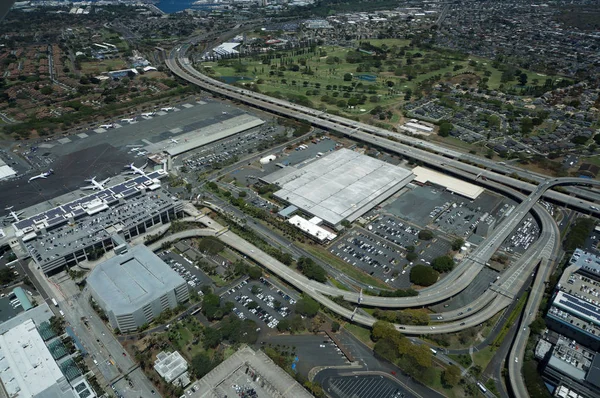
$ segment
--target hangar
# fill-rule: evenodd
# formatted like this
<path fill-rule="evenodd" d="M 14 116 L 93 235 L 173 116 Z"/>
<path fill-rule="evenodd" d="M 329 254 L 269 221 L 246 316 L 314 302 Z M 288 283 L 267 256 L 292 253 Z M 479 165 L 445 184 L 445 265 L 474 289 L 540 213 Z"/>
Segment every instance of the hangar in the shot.
<path fill-rule="evenodd" d="M 185 142 L 177 142 L 177 144 L 168 148 L 166 151 L 171 157 L 184 153 L 211 143 L 251 129 L 260 126 L 265 123 L 263 120 L 251 115 L 243 114 L 245 115 L 236 116 L 221 122 L 215 123 L 205 127 L 177 136 L 177 140 L 182 140 Z M 170 144 L 171 140 L 164 140 L 166 145 Z"/>
<path fill-rule="evenodd" d="M 289 166 L 262 178 L 262 182 L 278 185 L 281 189 L 275 192 L 274 196 L 282 201 L 298 207 L 304 212 L 321 219 L 327 224 L 334 227 L 338 226 L 343 220 L 353 221 L 398 191 L 411 181 L 414 177 L 411 171 L 347 149 L 340 149 L 301 167 Z"/>

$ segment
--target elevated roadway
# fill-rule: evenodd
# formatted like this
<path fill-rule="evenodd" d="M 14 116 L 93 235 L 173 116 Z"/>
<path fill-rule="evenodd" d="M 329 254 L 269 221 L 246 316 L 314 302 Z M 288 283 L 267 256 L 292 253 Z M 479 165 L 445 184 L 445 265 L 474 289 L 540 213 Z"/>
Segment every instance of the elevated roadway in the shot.
<path fill-rule="evenodd" d="M 537 185 L 505 175 L 515 173 L 518 177 L 542 183 L 547 177 L 502 164 L 470 154 L 465 154 L 422 140 L 397 134 L 386 130 L 306 107 L 226 84 L 202 74 L 192 67 L 185 55 L 188 44 L 174 49 L 166 60 L 167 66 L 178 76 L 205 89 L 227 97 L 271 112 L 305 121 L 325 129 L 340 132 L 418 160 L 437 168 L 444 168 L 447 164 L 458 169 L 478 174 L 525 192 L 532 192 Z M 559 192 L 553 191 L 544 192 L 545 199 L 570 206 L 589 213 L 600 214 L 600 207 L 595 206 L 595 201 L 600 199 L 600 193 L 576 188 L 570 188 L 571 192 L 581 197 L 581 200 Z M 470 162 L 484 167 L 474 166 Z"/>

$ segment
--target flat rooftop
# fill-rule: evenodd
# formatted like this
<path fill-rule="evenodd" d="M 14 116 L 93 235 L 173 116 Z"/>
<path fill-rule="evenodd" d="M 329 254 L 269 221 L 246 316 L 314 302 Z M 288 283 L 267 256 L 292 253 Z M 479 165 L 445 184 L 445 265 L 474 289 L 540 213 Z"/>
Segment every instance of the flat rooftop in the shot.
<path fill-rule="evenodd" d="M 449 191 L 463 196 L 473 200 L 475 199 L 484 192 L 483 188 L 467 182 L 421 166 L 417 166 L 412 171 L 416 176 L 415 181 L 422 184 L 430 183 L 444 187 Z"/>
<path fill-rule="evenodd" d="M 592 335 L 600 337 L 600 307 L 586 301 L 573 295 L 567 293 L 563 291 L 559 291 L 556 295 L 554 300 L 547 314 L 559 319 L 565 323 L 578 328 Z"/>
<path fill-rule="evenodd" d="M 592 253 L 590 253 L 580 249 L 576 249 L 572 256 L 570 260 L 570 265 L 574 265 L 582 270 L 594 275 L 600 278 L 600 257 Z"/>
<path fill-rule="evenodd" d="M 9 396 L 28 397 L 76 397 L 37 330 L 33 321 L 29 319 L 0 335 L 0 375 L 0 379 Z"/>
<path fill-rule="evenodd" d="M 175 156 L 205 145 L 215 142 L 256 127 L 260 126 L 265 123 L 263 120 L 251 115 L 245 114 L 230 118 L 224 121 L 220 122 L 177 136 L 178 143 L 173 145 L 171 140 L 165 140 L 164 143 L 171 146 L 165 150 L 171 156 Z"/>
<path fill-rule="evenodd" d="M 344 220 L 353 221 L 401 189 L 412 180 L 414 176 L 410 171 L 348 149 L 340 149 L 301 167 L 290 166 L 281 169 L 261 179 L 265 182 L 278 185 L 281 189 L 274 193 L 276 197 L 301 209 L 305 212 L 321 219 L 330 225 L 336 225 Z"/>
<path fill-rule="evenodd" d="M 177 350 L 173 352 L 160 352 L 157 356 L 154 366 L 154 368 L 160 376 L 164 378 L 167 383 L 171 382 L 188 370 L 188 366 L 187 362 Z"/>
<path fill-rule="evenodd" d="M 193 384 L 199 389 L 189 396 L 195 398 L 221 398 L 225 396 L 239 396 L 238 392 L 234 389 L 233 385 L 254 389 L 258 397 L 285 398 L 311 398 L 312 394 L 308 393 L 303 387 L 286 372 L 274 363 L 266 354 L 259 350 L 255 351 L 245 345 L 200 380 Z"/>
<path fill-rule="evenodd" d="M 92 214 L 85 213 L 79 218 L 63 221 L 54 228 L 48 230 L 44 233 L 38 231 L 31 239 L 23 239 L 27 249 L 33 258 L 41 265 L 108 238 L 112 235 L 136 225 L 151 215 L 155 215 L 173 206 L 175 201 L 166 189 L 160 189 L 149 195 L 143 195 L 137 191 L 136 196 L 129 197 L 124 201 L 107 202 L 106 206 L 102 206 L 99 212 Z"/>
<path fill-rule="evenodd" d="M 558 370 L 578 380 L 584 380 L 595 356 L 595 353 L 570 340 L 563 338 L 559 338 L 548 364 Z"/>
<path fill-rule="evenodd" d="M 107 308 L 113 312 L 115 316 L 131 313 L 168 292 L 187 282 L 178 273 L 174 271 L 160 258 L 144 245 L 129 247 L 126 252 L 113 257 L 96 266 L 87 278 L 87 283 L 105 303 Z"/>
<path fill-rule="evenodd" d="M 43 228 L 50 229 L 58 225 L 62 225 L 70 219 L 93 214 L 99 210 L 99 207 L 109 206 L 112 204 L 117 203 L 119 199 L 124 199 L 133 196 L 143 189 L 153 190 L 160 187 L 159 179 L 164 177 L 168 174 L 162 170 L 154 171 L 143 176 L 137 176 L 127 181 L 121 183 L 58 206 L 43 212 L 14 223 L 13 226 L 17 233 L 17 236 L 22 236 L 32 232 L 34 233 Z"/>

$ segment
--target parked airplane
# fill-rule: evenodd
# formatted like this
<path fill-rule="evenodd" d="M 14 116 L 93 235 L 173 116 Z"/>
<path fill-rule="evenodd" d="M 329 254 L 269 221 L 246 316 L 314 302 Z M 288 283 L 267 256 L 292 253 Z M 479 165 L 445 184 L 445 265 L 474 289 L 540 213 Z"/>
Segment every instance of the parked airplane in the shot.
<path fill-rule="evenodd" d="M 50 169 L 49 171 L 41 173 L 41 174 L 29 178 L 28 182 L 30 182 L 37 179 L 46 179 L 46 178 L 54 173 L 53 169 Z"/>
<path fill-rule="evenodd" d="M 155 112 L 144 112 L 146 113 L 142 113 L 141 116 L 146 117 L 151 117 L 155 115 Z"/>
<path fill-rule="evenodd" d="M 121 120 L 121 122 L 126 123 L 131 123 L 129 124 L 136 122 L 136 118 L 135 117 L 133 118 L 126 118 Z"/>
<path fill-rule="evenodd" d="M 112 124 L 105 124 L 98 126 L 101 128 L 108 129 L 113 128 L 115 127 L 114 123 L 110 123 Z"/>
<path fill-rule="evenodd" d="M 146 151 L 144 149 L 135 147 L 128 152 L 136 152 L 136 155 L 145 155 L 146 153 Z"/>
<path fill-rule="evenodd" d="M 20 218 L 19 218 L 23 213 L 23 211 L 19 212 L 16 212 L 12 211 L 12 210 L 14 206 L 10 206 L 5 208 L 6 211 L 9 211 L 9 215 L 5 216 L 6 220 L 7 219 L 11 217 L 13 218 L 15 222 L 19 222 L 20 220 Z"/>
<path fill-rule="evenodd" d="M 144 170 L 147 165 L 147 163 L 146 163 L 142 166 L 139 168 L 134 165 L 134 163 L 131 163 L 131 164 L 124 166 L 132 171 L 128 172 L 131 174 L 139 174 L 143 176 L 146 176 L 146 174 L 144 171 Z"/>
<path fill-rule="evenodd" d="M 90 185 L 82 187 L 80 188 L 83 190 L 101 190 L 105 188 L 104 185 L 108 182 L 110 178 L 106 178 L 105 180 L 101 181 L 96 181 L 96 177 L 94 177 L 90 179 L 86 179 L 85 181 L 90 182 Z"/>
<path fill-rule="evenodd" d="M 174 111 L 176 109 L 173 107 L 164 107 L 160 109 L 163 111 L 166 112 Z"/>
<path fill-rule="evenodd" d="M 170 138 L 170 141 L 175 144 L 176 144 L 180 141 L 179 140 L 172 138 Z"/>

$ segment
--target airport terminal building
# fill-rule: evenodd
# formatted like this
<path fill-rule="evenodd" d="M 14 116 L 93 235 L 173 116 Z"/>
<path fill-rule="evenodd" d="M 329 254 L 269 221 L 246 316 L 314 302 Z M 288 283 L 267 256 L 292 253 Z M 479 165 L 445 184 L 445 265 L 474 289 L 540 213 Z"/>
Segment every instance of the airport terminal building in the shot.
<path fill-rule="evenodd" d="M 181 303 L 186 302 L 189 298 L 188 286 L 185 280 L 173 270 L 148 248 L 142 245 L 131 247 L 120 245 L 115 250 L 115 256 L 96 266 L 87 279 L 87 284 L 90 288 L 93 299 L 105 312 L 112 327 L 117 328 L 122 332 L 134 331 L 145 324 L 149 324 L 165 310 L 174 308 Z"/>
<path fill-rule="evenodd" d="M 120 235 L 127 241 L 145 232 L 154 226 L 170 222 L 182 214 L 183 204 L 161 187 L 160 178 L 166 177 L 166 172 L 159 170 L 143 176 L 139 176 L 127 181 L 53 208 L 42 213 L 19 221 L 13 224 L 17 236 L 26 250 L 47 275 L 87 260 L 94 260 L 115 246 L 111 236 Z"/>

